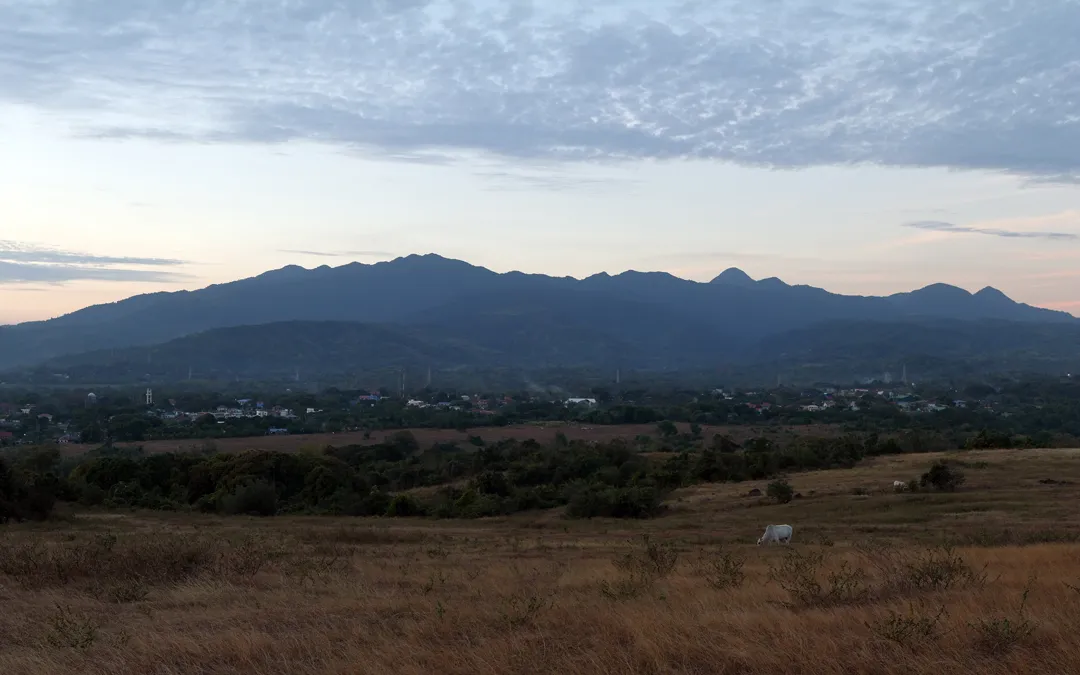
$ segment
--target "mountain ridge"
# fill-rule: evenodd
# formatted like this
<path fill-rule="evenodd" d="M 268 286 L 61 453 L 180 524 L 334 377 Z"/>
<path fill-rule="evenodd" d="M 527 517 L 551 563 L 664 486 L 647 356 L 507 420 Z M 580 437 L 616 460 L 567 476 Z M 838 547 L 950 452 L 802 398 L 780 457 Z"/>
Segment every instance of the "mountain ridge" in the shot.
<path fill-rule="evenodd" d="M 737 268 L 729 268 L 709 282 L 690 281 L 664 272 L 597 273 L 580 279 L 519 272 L 502 273 L 435 254 L 414 254 L 389 261 L 308 268 L 291 265 L 254 276 L 197 290 L 142 294 L 110 304 L 91 306 L 51 320 L 0 327 L 0 370 L 24 367 L 72 354 L 158 344 L 213 329 L 291 322 L 337 322 L 422 326 L 431 315 L 455 311 L 508 333 L 517 332 L 510 318 L 514 309 L 534 303 L 544 308 L 546 320 L 528 316 L 529 328 L 577 343 L 572 330 L 650 345 L 653 353 L 640 352 L 637 358 L 648 364 L 679 361 L 680 355 L 661 353 L 675 344 L 697 359 L 713 349 L 739 354 L 769 336 L 830 321 L 909 321 L 931 318 L 1073 324 L 1080 321 L 1067 313 L 1016 303 L 992 286 L 973 294 L 954 286 L 934 283 L 911 292 L 882 296 L 846 296 L 808 285 L 789 285 L 774 276 L 757 282 Z M 690 331 L 700 338 L 675 343 L 669 332 Z M 478 315 L 472 310 L 497 307 L 502 315 Z M 469 336 L 482 344 L 486 337 Z"/>

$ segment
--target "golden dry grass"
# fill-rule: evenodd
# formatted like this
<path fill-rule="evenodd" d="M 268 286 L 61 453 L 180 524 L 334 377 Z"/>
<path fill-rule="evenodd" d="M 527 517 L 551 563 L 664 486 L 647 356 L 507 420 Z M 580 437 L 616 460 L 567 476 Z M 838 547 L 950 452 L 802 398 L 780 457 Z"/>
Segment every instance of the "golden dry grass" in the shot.
<path fill-rule="evenodd" d="M 445 673 L 449 674 L 556 673 L 654 674 L 685 673 L 846 674 L 851 673 L 1068 673 L 1080 670 L 1080 593 L 1069 588 L 1080 584 L 1080 453 L 1067 451 L 1001 451 L 958 454 L 969 481 L 955 494 L 894 494 L 891 481 L 916 476 L 934 459 L 929 455 L 879 458 L 854 469 L 791 476 L 804 498 L 787 505 L 768 505 L 744 496 L 751 485 L 708 485 L 681 491 L 670 515 L 652 522 L 564 521 L 555 512 L 473 522 L 394 521 L 333 518 L 232 519 L 184 514 L 74 514 L 51 524 L 8 526 L 0 535 L 0 674 L 194 673 Z M 786 563 L 789 582 L 812 574 L 822 588 L 804 602 L 770 578 L 770 570 Z M 765 524 L 782 522 L 796 527 L 792 547 L 757 547 L 752 544 Z M 643 533 L 652 537 L 654 559 L 644 557 Z M 959 545 L 953 554 L 934 548 L 947 538 Z M 741 585 L 729 564 L 745 558 Z M 919 564 L 937 575 L 913 581 Z M 671 571 L 663 569 L 670 552 L 678 554 Z M 957 555 L 975 580 L 962 578 Z"/>

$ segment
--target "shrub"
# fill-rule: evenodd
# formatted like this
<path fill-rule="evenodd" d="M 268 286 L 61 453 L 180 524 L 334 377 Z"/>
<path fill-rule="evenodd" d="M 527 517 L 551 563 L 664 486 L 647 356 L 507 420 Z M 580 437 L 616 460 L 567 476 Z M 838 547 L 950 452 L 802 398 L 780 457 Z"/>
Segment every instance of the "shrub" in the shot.
<path fill-rule="evenodd" d="M 238 485 L 233 492 L 221 498 L 220 505 L 222 512 L 231 515 L 246 514 L 266 516 L 276 515 L 278 509 L 276 489 L 274 485 L 264 480 L 255 480 Z"/>
<path fill-rule="evenodd" d="M 957 588 L 980 587 L 986 582 L 985 568 L 976 569 L 950 546 L 941 546 L 914 553 L 885 546 L 876 547 L 865 545 L 860 548 L 860 553 L 878 572 L 877 576 L 881 581 L 880 593 L 906 595 L 916 591 L 944 591 Z"/>
<path fill-rule="evenodd" d="M 870 593 L 865 570 L 844 561 L 833 571 L 824 574 L 825 560 L 823 553 L 811 552 L 801 553 L 795 550 L 788 550 L 780 562 L 769 569 L 769 578 L 789 594 L 790 600 L 787 605 L 793 608 L 825 607 L 862 602 L 868 598 Z"/>
<path fill-rule="evenodd" d="M 709 586 L 717 590 L 721 590 L 740 587 L 745 579 L 744 567 L 745 559 L 722 549 L 710 556 L 703 551 L 699 555 L 697 571 Z"/>
<path fill-rule="evenodd" d="M 410 517 L 423 515 L 423 508 L 412 495 L 400 494 L 392 498 L 386 510 L 386 515 L 390 517 Z"/>
<path fill-rule="evenodd" d="M 891 609 L 886 617 L 866 624 L 878 637 L 895 643 L 903 647 L 912 648 L 916 647 L 921 643 L 938 637 L 940 633 L 939 628 L 940 623 L 945 614 L 945 610 L 943 606 L 934 614 L 924 613 L 911 604 L 906 615 Z"/>
<path fill-rule="evenodd" d="M 577 489 L 568 502 L 565 514 L 567 518 L 578 519 L 598 517 L 623 518 L 648 518 L 656 516 L 663 511 L 662 496 L 655 488 L 636 486 L 622 488 L 593 485 L 588 487 Z"/>
<path fill-rule="evenodd" d="M 613 564 L 621 574 L 619 578 L 613 582 L 603 581 L 600 586 L 601 593 L 611 599 L 623 599 L 635 597 L 650 589 L 657 580 L 667 577 L 675 570 L 678 560 L 678 553 L 673 544 L 653 541 L 647 533 L 642 538 L 641 549 L 633 548 L 627 553 L 613 560 Z"/>
<path fill-rule="evenodd" d="M 965 480 L 963 473 L 952 467 L 946 461 L 940 460 L 933 464 L 929 470 L 920 477 L 920 487 L 932 487 L 935 489 L 943 491 L 953 491 L 963 484 Z"/>
<path fill-rule="evenodd" d="M 1026 617 L 1024 611 L 1034 580 L 1033 576 L 1024 591 L 1015 617 L 997 617 L 985 618 L 974 621 L 969 624 L 976 632 L 976 644 L 982 651 L 992 654 L 1002 654 L 1030 640 L 1038 626 L 1037 622 Z"/>
<path fill-rule="evenodd" d="M 92 646 L 97 639 L 98 631 L 98 621 L 90 615 L 75 613 L 69 608 L 58 605 L 55 613 L 48 618 L 49 628 L 46 634 L 46 641 L 51 645 L 58 648 L 83 650 Z"/>
<path fill-rule="evenodd" d="M 0 457 L 0 524 L 10 519 L 19 520 L 44 520 L 51 514 L 61 487 L 59 479 L 52 473 L 41 474 L 33 473 L 29 474 L 10 465 Z"/>
<path fill-rule="evenodd" d="M 767 495 L 778 503 L 789 503 L 794 498 L 794 489 L 786 480 L 782 479 L 770 483 L 767 488 Z"/>
<path fill-rule="evenodd" d="M 657 431 L 662 438 L 672 438 L 678 434 L 678 430 L 675 424 L 669 420 L 665 420 L 657 424 Z"/>

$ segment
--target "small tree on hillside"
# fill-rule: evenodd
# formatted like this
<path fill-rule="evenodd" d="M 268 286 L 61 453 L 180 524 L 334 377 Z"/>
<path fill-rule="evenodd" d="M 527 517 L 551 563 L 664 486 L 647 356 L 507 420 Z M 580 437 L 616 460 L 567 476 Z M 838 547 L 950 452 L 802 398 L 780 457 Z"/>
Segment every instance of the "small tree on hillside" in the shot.
<path fill-rule="evenodd" d="M 669 420 L 665 420 L 657 424 L 657 430 L 660 435 L 665 438 L 670 438 L 676 436 L 678 433 L 678 429 L 674 423 Z"/>
<path fill-rule="evenodd" d="M 767 488 L 767 496 L 782 504 L 792 501 L 794 494 L 794 488 L 784 479 L 780 479 L 769 484 Z"/>
<path fill-rule="evenodd" d="M 939 460 L 933 464 L 929 470 L 921 476 L 920 481 L 921 487 L 932 487 L 938 490 L 945 491 L 954 491 L 965 482 L 965 477 L 962 472 L 950 466 L 947 462 Z"/>

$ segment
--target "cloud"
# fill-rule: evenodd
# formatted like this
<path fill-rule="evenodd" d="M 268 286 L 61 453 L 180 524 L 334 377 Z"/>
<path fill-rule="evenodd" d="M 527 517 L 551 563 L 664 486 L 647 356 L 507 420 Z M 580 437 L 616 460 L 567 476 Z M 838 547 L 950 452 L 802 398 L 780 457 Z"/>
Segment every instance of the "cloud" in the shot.
<path fill-rule="evenodd" d="M 727 261 L 756 262 L 810 262 L 819 261 L 820 258 L 769 253 L 725 251 L 705 250 L 701 251 L 682 251 L 652 255 L 644 260 L 666 263 L 681 263 L 692 262 L 721 263 Z"/>
<path fill-rule="evenodd" d="M 19 242 L 0 240 L 0 284 L 33 284 L 37 283 L 56 284 L 82 280 L 159 283 L 174 283 L 186 279 L 187 275 L 159 268 L 184 265 L 184 261 L 171 259 L 155 258 L 103 256 L 67 251 Z M 145 266 L 158 269 L 131 269 Z"/>
<path fill-rule="evenodd" d="M 905 227 L 936 232 L 977 234 L 1008 238 L 1022 238 L 1056 240 L 1080 240 L 1080 235 L 1072 233 L 1037 231 L 1011 230 L 999 228 L 992 228 L 963 226 L 941 221 L 916 221 L 902 224 Z"/>
<path fill-rule="evenodd" d="M 31 105 L 65 116 L 79 133 L 108 138 L 147 137 L 166 141 L 273 143 L 304 139 L 411 161 L 444 161 L 455 153 L 480 151 L 518 162 L 689 158 L 782 168 L 859 164 L 1001 170 L 1048 182 L 1080 181 L 1080 121 L 1074 97 L 1080 74 L 1080 4 L 1072 0 L 964 0 L 949 3 L 925 0 L 773 0 L 766 2 L 679 0 L 351 0 L 49 0 L 8 0 L 0 8 L 0 101 Z"/>
<path fill-rule="evenodd" d="M 101 256 L 63 251 L 58 249 L 5 240 L 0 240 L 0 261 L 16 263 L 26 263 L 98 265 L 175 266 L 185 263 L 181 260 L 158 258 L 124 257 Z"/>
<path fill-rule="evenodd" d="M 330 252 L 302 250 L 281 249 L 279 252 L 290 254 L 317 257 L 335 258 L 352 257 L 382 258 L 389 257 L 393 257 L 393 253 L 382 251 L 328 251 Z"/>
<path fill-rule="evenodd" d="M 616 186 L 627 186 L 637 182 L 629 179 L 588 177 L 569 175 L 558 173 L 538 173 L 503 170 L 474 171 L 477 176 L 488 180 L 490 190 L 499 191 L 529 190 L 540 189 L 557 192 L 580 191 L 593 191 L 610 189 Z"/>

